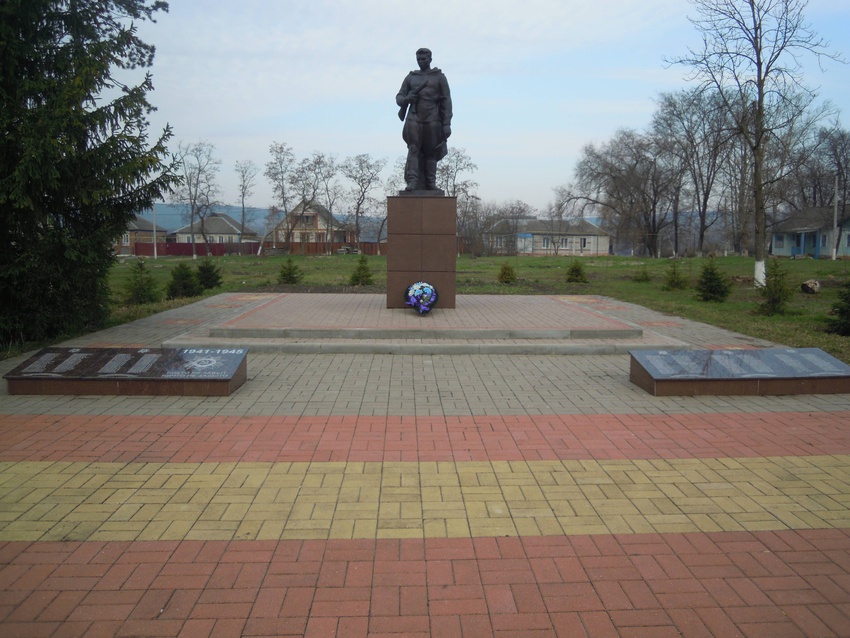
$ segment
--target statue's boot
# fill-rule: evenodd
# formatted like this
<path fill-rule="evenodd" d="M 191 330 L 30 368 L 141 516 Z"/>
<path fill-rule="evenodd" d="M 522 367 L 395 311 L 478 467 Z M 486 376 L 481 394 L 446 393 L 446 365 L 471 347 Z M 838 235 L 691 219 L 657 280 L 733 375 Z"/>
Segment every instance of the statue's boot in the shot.
<path fill-rule="evenodd" d="M 419 184 L 419 163 L 418 158 L 414 156 L 409 151 L 409 153 L 405 168 L 405 178 L 406 184 L 405 191 L 413 191 L 418 190 Z"/>
<path fill-rule="evenodd" d="M 425 177 L 426 189 L 431 190 L 438 190 L 436 183 L 437 171 L 437 159 L 426 159 L 425 164 Z"/>

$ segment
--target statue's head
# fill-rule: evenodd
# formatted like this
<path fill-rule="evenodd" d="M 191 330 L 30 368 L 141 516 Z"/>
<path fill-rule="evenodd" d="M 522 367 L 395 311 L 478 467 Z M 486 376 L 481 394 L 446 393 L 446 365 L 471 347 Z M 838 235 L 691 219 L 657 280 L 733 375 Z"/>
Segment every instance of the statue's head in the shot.
<path fill-rule="evenodd" d="M 430 68 L 430 64 L 432 60 L 432 52 L 427 48 L 421 48 L 416 51 L 416 56 L 417 62 L 421 70 L 426 70 Z"/>

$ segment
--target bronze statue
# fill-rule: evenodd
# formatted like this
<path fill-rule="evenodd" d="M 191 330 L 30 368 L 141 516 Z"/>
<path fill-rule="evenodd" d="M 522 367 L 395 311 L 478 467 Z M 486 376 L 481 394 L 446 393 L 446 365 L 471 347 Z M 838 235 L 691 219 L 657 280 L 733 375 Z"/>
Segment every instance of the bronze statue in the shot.
<path fill-rule="evenodd" d="M 402 136 L 408 147 L 408 153 L 405 170 L 406 191 L 427 190 L 439 190 L 436 184 L 437 162 L 447 155 L 447 139 L 451 134 L 452 104 L 449 86 L 446 77 L 439 68 L 431 68 L 432 55 L 430 49 L 422 48 L 415 52 L 419 70 L 410 72 L 404 80 L 396 97 L 396 103 L 400 107 L 399 117 L 404 123 Z"/>

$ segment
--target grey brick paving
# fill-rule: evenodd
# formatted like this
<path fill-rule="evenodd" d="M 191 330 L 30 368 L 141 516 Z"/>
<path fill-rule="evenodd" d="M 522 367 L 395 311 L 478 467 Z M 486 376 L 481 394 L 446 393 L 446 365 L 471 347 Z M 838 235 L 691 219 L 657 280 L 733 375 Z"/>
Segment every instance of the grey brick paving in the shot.
<path fill-rule="evenodd" d="M 229 397 L 128 397 L 8 396 L 4 383 L 0 391 L 0 414 L 81 414 L 249 416 L 316 416 L 339 415 L 384 416 L 427 416 L 666 413 L 836 411 L 850 409 L 850 395 L 814 395 L 775 397 L 653 397 L 628 382 L 628 354 L 605 355 L 395 354 L 251 353 L 248 360 L 249 380 Z M 62 345 L 122 345 L 159 346 L 162 341 L 237 319 L 267 304 L 268 295 L 221 295 L 175 310 L 72 340 Z M 696 346 L 766 346 L 774 344 L 602 297 L 570 297 L 569 302 L 620 322 L 645 326 L 646 331 Z M 0 364 L 0 373 L 5 373 L 24 359 L 20 357 Z M 299 302 L 309 307 L 310 295 L 300 295 Z M 353 323 L 369 321 L 363 317 L 352 317 Z M 367 308 L 361 299 L 352 308 Z M 479 305 L 476 310 L 479 316 L 486 311 Z M 491 303 L 504 305 L 504 300 L 496 299 Z M 390 311 L 406 315 L 407 309 Z"/>

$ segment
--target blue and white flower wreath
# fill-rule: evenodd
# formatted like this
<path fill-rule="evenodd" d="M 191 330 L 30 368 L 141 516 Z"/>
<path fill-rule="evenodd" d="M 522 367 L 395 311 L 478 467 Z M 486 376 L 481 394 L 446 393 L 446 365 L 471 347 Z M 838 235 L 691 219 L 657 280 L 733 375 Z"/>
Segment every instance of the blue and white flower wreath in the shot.
<path fill-rule="evenodd" d="M 405 294 L 405 303 L 418 310 L 419 314 L 427 314 L 437 302 L 438 298 L 438 294 L 436 288 L 430 284 L 425 282 L 417 282 L 409 286 Z"/>

